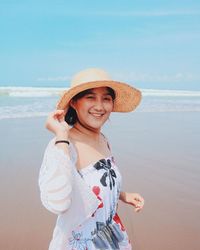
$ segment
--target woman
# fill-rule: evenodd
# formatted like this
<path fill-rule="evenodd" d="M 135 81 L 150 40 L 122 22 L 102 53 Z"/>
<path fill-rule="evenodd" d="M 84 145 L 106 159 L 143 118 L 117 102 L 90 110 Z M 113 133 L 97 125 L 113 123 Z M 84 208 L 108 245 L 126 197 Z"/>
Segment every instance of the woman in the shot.
<path fill-rule="evenodd" d="M 39 176 L 39 183 L 41 194 L 41 200 L 44 206 L 52 212 L 58 214 L 58 218 L 49 249 L 54 250 L 64 250 L 71 249 L 75 250 L 112 249 L 132 249 L 127 233 L 117 213 L 117 205 L 118 199 L 135 207 L 135 211 L 139 211 L 143 208 L 144 200 L 138 193 L 132 193 L 122 192 L 121 187 L 121 176 L 119 170 L 114 161 L 109 144 L 105 136 L 100 132 L 103 125 L 108 119 L 111 112 L 128 112 L 134 110 L 140 102 L 141 96 L 140 91 L 124 83 L 118 82 L 111 80 L 107 73 L 100 69 L 91 68 L 80 72 L 73 78 L 71 88 L 64 92 L 60 100 L 57 105 L 57 110 L 51 113 L 48 118 L 46 124 L 46 128 L 54 133 L 55 137 L 50 141 L 45 152 L 44 157 Z"/>

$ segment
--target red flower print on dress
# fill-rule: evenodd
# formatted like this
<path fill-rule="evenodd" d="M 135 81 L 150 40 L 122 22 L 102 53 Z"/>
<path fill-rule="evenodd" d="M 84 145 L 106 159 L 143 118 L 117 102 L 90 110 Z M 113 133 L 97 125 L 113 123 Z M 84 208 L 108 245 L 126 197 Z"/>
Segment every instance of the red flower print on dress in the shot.
<path fill-rule="evenodd" d="M 116 213 L 113 218 L 114 221 L 121 226 L 121 230 L 124 231 L 125 231 L 125 228 L 120 219 L 120 218 L 117 213 Z"/>
<path fill-rule="evenodd" d="M 99 186 L 94 186 L 92 189 L 92 190 L 96 195 L 97 197 L 100 193 L 100 189 Z M 100 199 L 101 199 L 101 198 L 100 197 Z"/>
<path fill-rule="evenodd" d="M 104 207 L 103 206 L 102 198 L 99 196 L 100 192 L 100 190 L 99 186 L 94 186 L 92 189 L 92 190 L 97 197 L 101 202 L 98 207 L 97 209 Z M 92 215 L 93 218 L 94 214 L 94 212 Z"/>

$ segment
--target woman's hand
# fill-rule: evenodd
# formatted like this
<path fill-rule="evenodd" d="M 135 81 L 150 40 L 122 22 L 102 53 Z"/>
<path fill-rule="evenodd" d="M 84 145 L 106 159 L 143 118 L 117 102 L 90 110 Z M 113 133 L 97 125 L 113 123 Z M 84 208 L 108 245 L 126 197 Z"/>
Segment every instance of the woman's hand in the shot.
<path fill-rule="evenodd" d="M 68 130 L 69 132 L 70 127 L 67 123 L 64 118 L 65 118 L 66 111 L 62 110 L 57 110 L 55 111 L 50 113 L 46 121 L 46 128 L 52 132 L 57 136 L 68 135 Z"/>
<path fill-rule="evenodd" d="M 120 195 L 119 199 L 125 203 L 132 205 L 135 207 L 135 212 L 138 212 L 143 208 L 144 204 L 144 200 L 142 196 L 140 194 L 136 193 L 121 192 Z"/>

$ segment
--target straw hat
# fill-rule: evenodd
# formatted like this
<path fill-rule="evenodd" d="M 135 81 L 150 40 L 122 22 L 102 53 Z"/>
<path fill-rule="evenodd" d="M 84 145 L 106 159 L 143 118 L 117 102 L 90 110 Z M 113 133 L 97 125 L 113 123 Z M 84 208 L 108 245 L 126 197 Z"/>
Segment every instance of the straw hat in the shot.
<path fill-rule="evenodd" d="M 71 82 L 71 87 L 67 90 L 63 92 L 61 97 L 57 104 L 57 109 L 63 109 L 65 110 L 68 106 L 70 100 L 77 94 L 87 89 L 95 88 L 100 87 L 108 87 L 112 88 L 115 92 L 115 96 L 113 112 L 128 112 L 132 111 L 137 107 L 140 102 L 141 98 L 141 92 L 137 89 L 125 83 L 112 80 L 108 74 L 104 70 L 96 68 L 90 68 L 85 70 L 81 71 L 74 76 Z"/>

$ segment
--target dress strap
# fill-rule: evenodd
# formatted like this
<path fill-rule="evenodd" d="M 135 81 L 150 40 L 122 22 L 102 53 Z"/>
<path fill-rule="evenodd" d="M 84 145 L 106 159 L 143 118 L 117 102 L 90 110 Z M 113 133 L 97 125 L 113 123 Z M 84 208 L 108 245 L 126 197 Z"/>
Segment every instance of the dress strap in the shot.
<path fill-rule="evenodd" d="M 105 138 L 107 145 L 107 146 L 111 153 L 111 148 L 107 138 L 101 131 L 102 136 Z"/>

